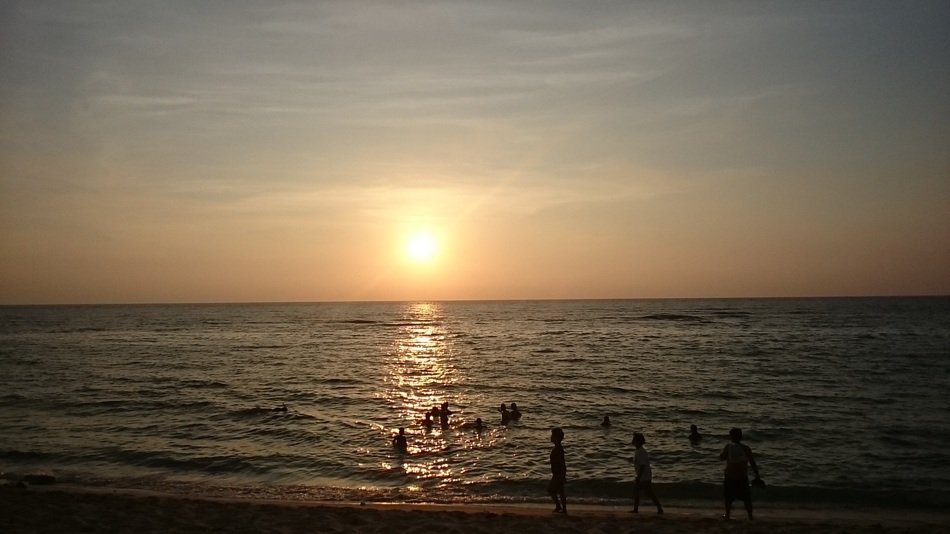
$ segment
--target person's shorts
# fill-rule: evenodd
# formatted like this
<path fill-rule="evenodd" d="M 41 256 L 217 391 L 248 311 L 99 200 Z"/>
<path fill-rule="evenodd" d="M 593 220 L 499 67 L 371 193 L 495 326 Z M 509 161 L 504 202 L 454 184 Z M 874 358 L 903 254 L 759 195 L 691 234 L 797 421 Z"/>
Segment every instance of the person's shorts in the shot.
<path fill-rule="evenodd" d="M 564 489 L 566 480 L 564 477 L 554 476 L 549 483 L 547 489 L 549 493 L 564 493 Z"/>
<path fill-rule="evenodd" d="M 750 500 L 750 489 L 748 477 L 737 478 L 729 477 L 724 477 L 724 499 L 730 502 L 737 499 L 745 501 Z"/>

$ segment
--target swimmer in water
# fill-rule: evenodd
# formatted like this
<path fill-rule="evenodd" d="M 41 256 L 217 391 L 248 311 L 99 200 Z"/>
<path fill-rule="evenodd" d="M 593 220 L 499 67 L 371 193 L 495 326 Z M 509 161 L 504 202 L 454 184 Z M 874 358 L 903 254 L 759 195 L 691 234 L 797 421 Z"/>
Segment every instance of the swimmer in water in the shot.
<path fill-rule="evenodd" d="M 511 416 L 505 403 L 501 403 L 499 410 L 501 414 L 501 424 L 506 425 L 510 422 Z"/>
<path fill-rule="evenodd" d="M 449 408 L 448 402 L 443 402 L 439 411 L 440 421 L 441 426 L 444 428 L 449 426 L 449 422 L 448 418 L 451 413 L 453 413 Z"/>
<path fill-rule="evenodd" d="M 397 435 L 392 438 L 392 444 L 395 449 L 400 452 L 406 452 L 408 447 L 407 439 L 405 435 L 405 430 L 403 427 L 399 427 Z"/>
<path fill-rule="evenodd" d="M 698 428 L 695 424 L 691 424 L 690 429 L 689 440 L 694 444 L 698 443 L 702 439 L 702 435 L 698 432 Z"/>
<path fill-rule="evenodd" d="M 511 405 L 511 410 L 510 414 L 512 420 L 517 420 L 521 418 L 522 414 L 519 409 L 516 403 L 512 402 Z"/>
<path fill-rule="evenodd" d="M 427 428 L 432 428 L 433 424 L 434 424 L 432 419 L 431 416 L 431 412 L 425 412 L 425 417 L 421 424 Z"/>
<path fill-rule="evenodd" d="M 604 415 L 603 420 L 600 426 L 605 427 L 609 427 L 611 426 L 611 422 L 609 416 L 610 415 Z"/>
<path fill-rule="evenodd" d="M 481 418 L 476 418 L 475 422 L 467 422 L 462 425 L 462 428 L 472 428 L 479 432 L 484 429 L 484 424 Z"/>

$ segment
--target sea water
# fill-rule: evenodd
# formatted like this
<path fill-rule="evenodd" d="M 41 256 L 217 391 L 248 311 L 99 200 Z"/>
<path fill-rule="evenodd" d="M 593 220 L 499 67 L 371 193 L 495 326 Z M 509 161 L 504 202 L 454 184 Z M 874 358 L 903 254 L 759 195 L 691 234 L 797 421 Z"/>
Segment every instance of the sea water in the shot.
<path fill-rule="evenodd" d="M 810 503 L 945 506 L 950 498 L 950 298 L 857 298 L 849 299 L 647 300 L 0 307 L 0 469 L 9 480 L 40 471 L 76 483 L 288 498 L 449 502 L 545 500 L 551 427 L 563 427 L 571 500 L 616 504 L 630 499 L 632 488 L 632 432 L 645 433 L 658 494 L 666 501 L 681 499 L 718 504 L 722 465 L 718 457 L 731 427 L 741 427 L 768 485 L 755 499 Z M 447 428 L 420 425 L 424 412 L 445 401 L 453 411 Z M 516 401 L 524 417 L 502 426 L 498 405 Z M 405 426 L 410 449 L 404 454 L 392 449 L 391 437 Z M 705 436 L 696 444 L 687 439 L 691 423 Z M 481 432 L 467 426 L 479 416 L 487 425 Z M 613 426 L 599 425 L 608 414 Z"/>

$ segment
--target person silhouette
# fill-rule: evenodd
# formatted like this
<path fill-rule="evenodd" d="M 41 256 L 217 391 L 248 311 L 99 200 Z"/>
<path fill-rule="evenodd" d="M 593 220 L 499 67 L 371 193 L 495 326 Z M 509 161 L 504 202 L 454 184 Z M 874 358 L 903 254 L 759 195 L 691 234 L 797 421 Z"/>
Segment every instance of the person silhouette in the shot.
<path fill-rule="evenodd" d="M 702 435 L 699 433 L 698 428 L 695 424 L 691 424 L 690 429 L 689 440 L 694 444 L 698 443 L 702 439 Z"/>
<path fill-rule="evenodd" d="M 431 429 L 434 423 L 431 417 L 431 412 L 426 412 L 424 415 L 424 420 L 420 423 L 427 428 Z"/>
<path fill-rule="evenodd" d="M 501 414 L 501 424 L 506 425 L 510 422 L 511 416 L 505 403 L 501 403 L 499 410 Z"/>
<path fill-rule="evenodd" d="M 521 418 L 522 414 L 519 409 L 516 403 L 512 402 L 510 406 L 511 410 L 510 412 L 510 416 L 512 420 L 518 420 Z"/>
<path fill-rule="evenodd" d="M 481 418 L 476 418 L 474 422 L 467 422 L 462 425 L 463 428 L 472 428 L 476 430 L 476 432 L 481 432 L 485 428 L 483 422 Z"/>
<path fill-rule="evenodd" d="M 562 444 L 564 437 L 564 433 L 562 429 L 558 427 L 552 429 L 550 441 L 554 444 L 550 454 L 550 461 L 552 477 L 547 489 L 548 492 L 555 504 L 554 513 L 560 513 L 567 514 L 565 487 L 567 470 L 566 467 L 565 454 Z"/>
<path fill-rule="evenodd" d="M 748 476 L 748 465 L 752 467 L 755 477 L 752 483 L 761 486 L 765 485 L 761 478 L 751 449 L 742 443 L 742 430 L 734 427 L 729 432 L 731 442 L 724 447 L 720 455 L 720 460 L 726 461 L 723 486 L 725 512 L 722 518 L 730 520 L 732 504 L 736 498 L 743 500 L 749 519 L 753 520 L 753 508 Z"/>
<path fill-rule="evenodd" d="M 392 444 L 395 449 L 400 452 L 406 452 L 408 447 L 407 438 L 405 434 L 405 430 L 403 427 L 399 427 L 397 435 L 392 438 Z"/>
<path fill-rule="evenodd" d="M 439 411 L 440 425 L 444 428 L 449 426 L 449 422 L 448 418 L 451 413 L 453 413 L 449 408 L 449 402 L 443 402 Z"/>
<path fill-rule="evenodd" d="M 652 470 L 650 465 L 649 454 L 647 450 L 642 446 L 645 444 L 645 438 L 642 433 L 634 432 L 632 442 L 636 449 L 634 454 L 633 461 L 636 473 L 635 482 L 634 505 L 633 513 L 638 513 L 641 491 L 652 500 L 657 509 L 657 514 L 663 514 L 663 509 L 653 490 L 652 483 Z"/>
<path fill-rule="evenodd" d="M 605 427 L 609 427 L 611 426 L 611 422 L 609 416 L 610 415 L 604 415 L 603 420 L 600 426 Z"/>

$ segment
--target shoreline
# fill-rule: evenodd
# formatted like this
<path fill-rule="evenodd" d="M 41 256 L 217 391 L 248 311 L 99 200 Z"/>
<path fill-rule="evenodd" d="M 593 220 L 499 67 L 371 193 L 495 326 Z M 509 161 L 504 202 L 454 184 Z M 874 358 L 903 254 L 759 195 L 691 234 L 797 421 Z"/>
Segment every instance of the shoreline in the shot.
<path fill-rule="evenodd" d="M 533 503 L 487 504 L 450 504 L 383 502 L 338 502 L 185 495 L 157 491 L 63 485 L 21 487 L 0 486 L 0 532 L 11 533 L 130 531 L 153 532 L 260 532 L 265 533 L 326 532 L 377 532 L 397 530 L 410 534 L 435 531 L 462 532 L 467 534 L 557 532 L 651 532 L 675 534 L 689 532 L 759 532 L 773 534 L 793 534 L 818 531 L 853 532 L 950 532 L 950 513 L 881 509 L 781 508 L 770 506 L 757 508 L 755 521 L 747 520 L 740 502 L 731 521 L 722 520 L 720 508 L 665 505 L 666 513 L 659 517 L 650 506 L 643 506 L 639 514 L 629 513 L 630 506 L 579 504 L 570 507 L 570 515 L 551 514 L 549 504 Z"/>

